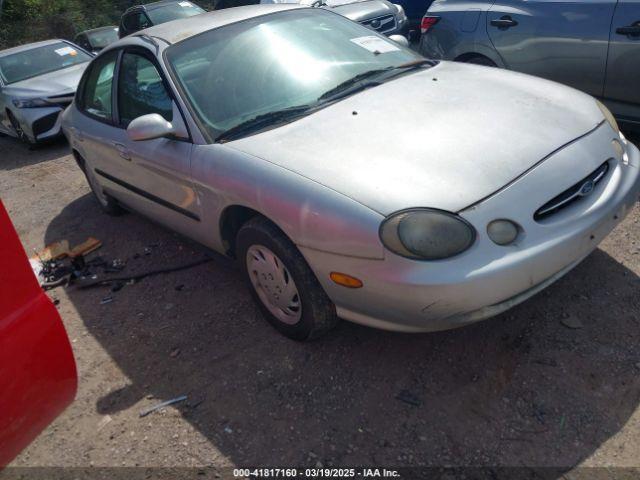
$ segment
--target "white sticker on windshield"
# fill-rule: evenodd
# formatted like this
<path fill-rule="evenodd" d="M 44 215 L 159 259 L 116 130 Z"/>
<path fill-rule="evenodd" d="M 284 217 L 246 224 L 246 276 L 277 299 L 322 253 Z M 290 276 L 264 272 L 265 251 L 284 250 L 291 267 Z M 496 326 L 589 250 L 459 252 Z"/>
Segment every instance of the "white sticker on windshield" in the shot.
<path fill-rule="evenodd" d="M 379 54 L 384 53 L 395 51 L 400 51 L 399 47 L 394 44 L 390 41 L 371 35 L 373 36 L 367 36 L 354 38 L 350 39 L 350 41 L 368 50 L 373 53 Z"/>
<path fill-rule="evenodd" d="M 189 2 L 187 1 L 178 2 L 180 3 L 178 4 L 182 7 L 190 7 L 193 5 Z"/>
<path fill-rule="evenodd" d="M 62 48 L 54 50 L 56 51 L 54 52 L 60 56 L 64 56 L 69 55 L 73 56 L 77 55 L 77 52 L 74 48 L 70 47 L 64 47 Z"/>

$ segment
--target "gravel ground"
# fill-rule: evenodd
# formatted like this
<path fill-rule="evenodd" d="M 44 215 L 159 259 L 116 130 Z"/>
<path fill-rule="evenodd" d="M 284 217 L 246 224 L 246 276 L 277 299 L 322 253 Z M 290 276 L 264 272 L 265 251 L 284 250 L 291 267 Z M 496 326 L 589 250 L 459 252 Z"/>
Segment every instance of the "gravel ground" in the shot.
<path fill-rule="evenodd" d="M 14 462 L 13 466 L 212 466 L 321 466 L 379 465 L 394 466 L 577 466 L 640 467 L 640 205 L 627 218 L 588 259 L 560 281 L 523 304 L 495 318 L 459 330 L 430 334 L 396 334 L 344 323 L 322 340 L 302 345 L 282 337 L 260 318 L 234 264 L 222 257 L 189 270 L 148 278 L 112 294 L 108 288 L 80 290 L 58 288 L 49 292 L 55 298 L 73 346 L 79 372 L 79 389 L 76 401 Z M 0 193 L 28 253 L 65 237 L 74 245 L 93 235 L 105 243 L 95 255 L 127 261 L 126 273 L 183 264 L 207 255 L 203 248 L 133 213 L 114 218 L 102 214 L 63 142 L 30 151 L 9 138 L 0 138 Z M 182 394 L 189 400 L 139 419 L 141 409 Z M 113 302 L 102 305 L 100 300 L 111 293 Z"/>

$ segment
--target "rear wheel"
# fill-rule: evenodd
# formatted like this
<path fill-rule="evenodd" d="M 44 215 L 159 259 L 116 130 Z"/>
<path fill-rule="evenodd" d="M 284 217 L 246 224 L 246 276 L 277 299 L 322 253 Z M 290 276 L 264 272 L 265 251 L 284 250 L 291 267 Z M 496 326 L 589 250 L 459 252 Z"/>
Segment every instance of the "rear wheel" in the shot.
<path fill-rule="evenodd" d="M 314 274 L 294 244 L 272 223 L 263 217 L 255 217 L 243 225 L 237 235 L 237 256 L 242 265 L 246 282 L 255 300 L 266 319 L 280 332 L 290 338 L 297 340 L 308 340 L 320 337 L 336 325 L 338 321 L 335 307 L 322 288 Z"/>

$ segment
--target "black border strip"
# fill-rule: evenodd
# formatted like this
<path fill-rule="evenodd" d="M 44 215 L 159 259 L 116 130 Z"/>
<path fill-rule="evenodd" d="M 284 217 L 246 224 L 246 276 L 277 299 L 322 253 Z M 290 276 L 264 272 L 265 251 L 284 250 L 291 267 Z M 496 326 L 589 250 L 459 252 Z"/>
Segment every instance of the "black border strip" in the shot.
<path fill-rule="evenodd" d="M 99 169 L 95 169 L 95 172 L 101 176 L 135 193 L 147 199 L 159 204 L 176 212 L 186 216 L 196 221 L 200 222 L 200 217 L 190 211 L 171 203 L 148 192 L 132 185 L 109 174 Z"/>

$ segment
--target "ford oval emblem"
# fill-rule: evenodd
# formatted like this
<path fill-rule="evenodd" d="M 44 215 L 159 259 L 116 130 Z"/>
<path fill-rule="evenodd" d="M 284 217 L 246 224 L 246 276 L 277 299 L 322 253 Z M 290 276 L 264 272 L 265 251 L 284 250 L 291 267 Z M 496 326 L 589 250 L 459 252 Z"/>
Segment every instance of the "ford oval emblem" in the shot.
<path fill-rule="evenodd" d="M 582 196 L 586 196 L 592 193 L 595 187 L 595 184 L 593 180 L 587 180 L 581 187 L 579 191 L 579 195 Z"/>

